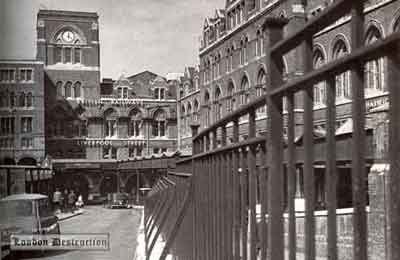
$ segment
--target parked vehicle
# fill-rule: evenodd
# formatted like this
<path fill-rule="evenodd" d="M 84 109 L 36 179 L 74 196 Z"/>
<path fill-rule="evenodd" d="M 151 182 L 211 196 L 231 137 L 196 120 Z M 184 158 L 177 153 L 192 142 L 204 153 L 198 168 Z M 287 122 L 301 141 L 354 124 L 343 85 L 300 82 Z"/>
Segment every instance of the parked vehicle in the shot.
<path fill-rule="evenodd" d="M 128 194 L 124 193 L 112 193 L 107 200 L 105 205 L 106 207 L 111 209 L 118 208 L 131 208 L 131 206 L 129 202 L 129 198 Z"/>
<path fill-rule="evenodd" d="M 60 228 L 57 217 L 54 214 L 51 209 L 48 196 L 40 194 L 16 194 L 4 198 L 0 200 L 0 228 L 2 235 L 1 239 L 2 241 L 2 246 L 1 250 L 8 253 L 10 246 L 10 240 L 11 234 L 21 233 L 28 234 L 60 234 Z"/>

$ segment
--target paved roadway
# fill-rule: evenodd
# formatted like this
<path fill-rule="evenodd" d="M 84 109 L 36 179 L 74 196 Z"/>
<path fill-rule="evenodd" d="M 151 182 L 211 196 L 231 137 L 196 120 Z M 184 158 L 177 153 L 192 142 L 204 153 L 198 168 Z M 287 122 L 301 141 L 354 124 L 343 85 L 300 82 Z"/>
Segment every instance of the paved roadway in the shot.
<path fill-rule="evenodd" d="M 29 255 L 22 255 L 20 259 L 29 260 L 27 259 L 37 260 L 41 259 L 48 260 L 124 260 L 133 260 L 137 244 L 137 232 L 139 227 L 141 214 L 140 210 L 130 209 L 107 209 L 100 206 L 87 206 L 83 214 L 60 222 L 62 233 L 110 233 L 110 251 L 49 251 L 42 254 L 34 252 L 36 254 L 29 253 Z"/>

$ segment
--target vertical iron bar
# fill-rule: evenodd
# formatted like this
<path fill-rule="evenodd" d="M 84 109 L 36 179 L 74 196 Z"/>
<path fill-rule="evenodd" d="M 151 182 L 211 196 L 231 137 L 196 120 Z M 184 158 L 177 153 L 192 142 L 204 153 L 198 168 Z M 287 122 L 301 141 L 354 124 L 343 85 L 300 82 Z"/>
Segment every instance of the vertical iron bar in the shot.
<path fill-rule="evenodd" d="M 305 254 L 306 260 L 315 260 L 315 220 L 314 216 L 315 204 L 315 180 L 313 164 L 314 163 L 314 159 L 313 112 L 313 86 L 308 86 L 304 91 L 303 89 L 304 115 L 304 132 L 303 136 L 304 154 L 304 170 L 305 208 Z M 313 68 L 312 58 L 313 48 L 313 44 L 312 35 L 309 35 L 303 44 L 303 51 L 304 73 L 310 72 Z"/>
<path fill-rule="evenodd" d="M 288 194 L 288 211 L 289 215 L 288 220 L 288 242 L 289 256 L 289 260 L 296 260 L 296 226 L 295 205 L 294 201 L 295 197 L 296 187 L 296 169 L 295 146 L 295 123 L 294 106 L 295 108 L 294 99 L 294 94 L 290 93 L 287 97 L 288 121 L 287 129 L 288 137 L 287 156 L 288 160 L 287 165 Z"/>
<path fill-rule="evenodd" d="M 328 258 L 331 260 L 337 260 L 337 223 L 336 216 L 337 200 L 336 195 L 337 183 L 336 152 L 335 131 L 336 127 L 336 109 L 335 105 L 336 89 L 334 75 L 327 78 L 327 107 L 326 116 L 327 120 L 326 151 L 326 161 L 325 184 L 327 195 L 327 206 L 328 214 L 327 225 L 328 235 L 327 239 L 328 245 Z"/>
<path fill-rule="evenodd" d="M 257 256 L 257 243 L 256 216 L 256 198 L 257 186 L 256 181 L 257 177 L 256 168 L 256 145 L 250 145 L 249 148 L 248 158 L 249 184 L 248 194 L 249 198 L 249 217 L 250 231 L 249 260 L 256 260 Z M 256 124 L 255 117 L 256 119 L 256 114 L 254 109 L 249 111 L 249 139 L 256 137 Z"/>
<path fill-rule="evenodd" d="M 353 222 L 354 242 L 353 248 L 355 260 L 362 260 L 367 259 L 367 227 L 366 204 L 367 192 L 366 185 L 367 177 L 365 163 L 365 150 L 366 146 L 365 139 L 365 110 L 364 87 L 364 64 L 360 63 L 354 65 L 351 71 L 351 84 L 353 92 L 352 105 L 353 130 L 352 171 L 353 198 L 354 212 Z M 352 17 L 351 24 L 351 42 L 352 50 L 356 50 L 363 46 L 364 34 L 364 26 L 363 1 L 355 1 L 353 5 L 351 13 Z"/>
<path fill-rule="evenodd" d="M 234 233 L 233 231 L 234 260 L 240 260 L 240 213 L 241 215 L 240 208 L 240 187 L 239 172 L 238 170 L 240 166 L 239 164 L 240 156 L 240 152 L 238 148 L 233 151 L 233 165 L 232 163 L 233 170 L 232 177 L 233 177 L 232 181 L 233 193 L 233 201 L 232 205 L 233 209 L 233 219 Z M 237 117 L 233 122 L 233 142 L 236 143 L 239 141 L 239 125 Z"/>
<path fill-rule="evenodd" d="M 268 237 L 267 230 L 267 226 L 266 217 L 268 205 L 267 204 L 267 172 L 265 163 L 266 161 L 266 148 L 264 143 L 262 146 L 261 144 L 261 151 L 260 158 L 261 156 L 260 175 L 260 179 L 261 185 L 260 189 L 261 207 L 261 260 L 263 260 L 267 259 L 267 235 Z"/>
<path fill-rule="evenodd" d="M 388 194 L 389 207 L 388 212 L 388 260 L 395 260 L 400 259 L 400 195 L 400 134 L 400 103 L 398 99 L 400 95 L 400 91 L 398 84 L 400 81 L 400 66 L 399 47 L 393 49 L 388 58 L 388 78 L 389 100 L 390 107 L 389 112 L 389 118 L 390 122 L 389 129 L 389 159 L 390 167 L 388 179 L 388 184 L 389 189 Z"/>
<path fill-rule="evenodd" d="M 267 155 L 268 159 L 267 164 L 269 166 L 268 173 L 268 237 L 268 255 L 267 259 L 284 260 L 284 246 L 283 209 L 283 170 L 282 166 L 283 160 L 283 138 L 282 129 L 283 125 L 282 106 L 282 97 L 267 95 L 267 106 L 268 110 L 267 125 L 268 136 L 266 141 L 267 149 Z M 267 93 L 280 86 L 283 81 L 283 64 L 282 57 L 271 56 L 270 48 L 267 48 L 266 62 L 268 70 L 268 86 Z M 264 27 L 266 28 L 269 39 L 268 46 L 271 47 L 279 41 L 283 39 L 283 27 L 287 21 L 272 18 L 266 20 Z"/>
<path fill-rule="evenodd" d="M 243 260 L 247 260 L 247 219 L 248 215 L 247 206 L 247 172 L 246 174 L 247 169 L 246 162 L 247 154 L 246 147 L 242 147 L 241 153 L 240 164 L 241 168 L 240 177 L 240 183 L 241 197 L 240 201 L 241 213 L 241 249 L 242 254 L 241 259 Z"/>

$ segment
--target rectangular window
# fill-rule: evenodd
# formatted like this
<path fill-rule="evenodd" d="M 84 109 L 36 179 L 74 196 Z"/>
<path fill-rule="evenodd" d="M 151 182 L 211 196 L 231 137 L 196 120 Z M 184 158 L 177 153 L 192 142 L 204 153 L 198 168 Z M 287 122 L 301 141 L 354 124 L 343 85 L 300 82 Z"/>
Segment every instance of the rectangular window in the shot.
<path fill-rule="evenodd" d="M 123 88 L 123 97 L 124 99 L 128 98 L 128 88 Z"/>
<path fill-rule="evenodd" d="M 79 48 L 75 48 L 74 51 L 74 63 L 81 63 L 81 49 Z"/>
<path fill-rule="evenodd" d="M 153 148 L 153 154 L 159 154 L 160 152 L 160 148 Z"/>
<path fill-rule="evenodd" d="M 165 129 L 166 131 L 165 123 L 166 122 L 163 121 L 159 122 L 159 129 L 160 135 L 161 137 L 165 136 L 165 131 L 166 133 Z"/>
<path fill-rule="evenodd" d="M 154 95 L 155 99 L 159 99 L 159 89 L 157 88 L 155 89 L 154 90 Z"/>
<path fill-rule="evenodd" d="M 162 148 L 161 151 L 162 153 L 166 153 L 167 152 L 167 148 Z"/>
<path fill-rule="evenodd" d="M 161 88 L 160 91 L 160 99 L 165 99 L 165 89 Z"/>
<path fill-rule="evenodd" d="M 26 149 L 27 148 L 33 148 L 33 138 L 22 138 L 21 141 L 21 147 Z"/>
<path fill-rule="evenodd" d="M 1 118 L 0 123 L 1 134 L 4 135 L 11 135 L 15 134 L 15 118 L 13 117 L 4 117 L 6 118 Z"/>
<path fill-rule="evenodd" d="M 133 147 L 129 147 L 129 156 L 128 154 L 129 158 L 133 158 L 135 155 L 134 150 L 136 149 Z"/>
<path fill-rule="evenodd" d="M 62 48 L 60 47 L 56 47 L 54 50 L 54 59 L 55 63 L 62 63 Z"/>
<path fill-rule="evenodd" d="M 31 133 L 32 131 L 32 118 L 30 117 L 22 117 L 21 120 L 21 133 Z"/>
<path fill-rule="evenodd" d="M 153 122 L 152 125 L 152 134 L 154 137 L 159 136 L 159 126 L 158 122 Z"/>
<path fill-rule="evenodd" d="M 64 51 L 65 61 L 64 59 L 65 63 L 71 63 L 72 61 L 72 54 L 71 56 L 72 49 L 70 48 L 65 48 Z"/>
<path fill-rule="evenodd" d="M 33 74 L 33 70 L 31 69 L 22 69 L 18 72 L 20 73 L 19 77 L 20 81 L 24 81 L 24 82 L 28 81 L 32 81 Z"/>

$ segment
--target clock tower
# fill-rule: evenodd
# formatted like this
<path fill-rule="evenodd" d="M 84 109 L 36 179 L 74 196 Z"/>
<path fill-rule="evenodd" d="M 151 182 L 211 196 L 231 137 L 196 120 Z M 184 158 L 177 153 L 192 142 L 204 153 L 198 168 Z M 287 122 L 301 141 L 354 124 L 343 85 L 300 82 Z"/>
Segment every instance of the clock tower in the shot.
<path fill-rule="evenodd" d="M 57 100 L 64 99 L 70 102 L 75 102 L 79 103 L 80 101 L 98 99 L 100 94 L 100 58 L 98 21 L 98 17 L 97 13 L 80 12 L 47 10 L 40 10 L 37 17 L 37 59 L 44 62 L 47 78 L 46 85 L 46 89 L 52 100 Z"/>

